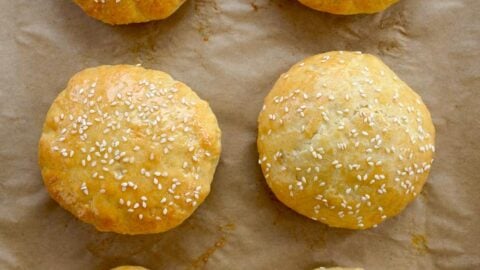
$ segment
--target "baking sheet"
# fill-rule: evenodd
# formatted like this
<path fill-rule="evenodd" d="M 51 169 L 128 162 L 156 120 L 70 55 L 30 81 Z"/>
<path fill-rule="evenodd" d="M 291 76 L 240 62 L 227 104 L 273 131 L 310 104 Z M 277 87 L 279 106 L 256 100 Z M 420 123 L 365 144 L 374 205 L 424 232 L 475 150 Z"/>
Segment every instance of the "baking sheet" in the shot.
<path fill-rule="evenodd" d="M 336 16 L 313 11 L 292 0 L 190 0 L 167 20 L 136 25 L 112 27 L 88 18 L 69 0 L 18 0 L 0 2 L 0 56 L 2 60 L 0 77 L 0 269 L 104 269 L 123 264 L 138 264 L 154 269 L 308 269 L 320 266 L 354 266 L 369 269 L 480 269 L 480 181 L 477 170 L 480 166 L 480 66 L 480 0 L 403 0 L 385 12 L 376 15 Z M 431 110 L 437 130 L 437 154 L 431 175 L 420 197 L 401 214 L 375 229 L 360 231 L 333 229 L 300 216 L 278 202 L 267 188 L 256 160 L 256 119 L 266 95 L 279 75 L 304 57 L 331 50 L 360 50 L 378 55 L 404 80 L 421 95 Z M 86 67 L 120 63 L 137 64 L 165 71 L 189 85 L 211 104 L 223 132 L 223 152 L 210 195 L 202 206 L 180 227 L 163 234 L 136 236 L 128 236 L 98 232 L 91 226 L 78 221 L 49 198 L 43 186 L 37 164 L 37 145 L 44 117 L 51 103 L 73 74 Z"/>

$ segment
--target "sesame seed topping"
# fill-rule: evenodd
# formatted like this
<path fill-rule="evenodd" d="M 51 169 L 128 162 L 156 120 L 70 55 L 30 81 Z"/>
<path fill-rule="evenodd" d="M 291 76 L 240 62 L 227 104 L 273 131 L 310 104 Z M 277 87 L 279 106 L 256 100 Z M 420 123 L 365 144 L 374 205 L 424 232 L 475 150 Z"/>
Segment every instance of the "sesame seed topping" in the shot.
<path fill-rule="evenodd" d="M 285 187 L 290 197 L 300 196 L 303 200 L 312 194 L 318 203 L 313 206 L 308 216 L 313 219 L 326 220 L 320 215 L 330 215 L 335 214 L 340 218 L 353 217 L 359 228 L 371 227 L 370 221 L 380 222 L 377 214 L 373 220 L 368 214 L 368 209 L 374 209 L 379 206 L 379 202 L 370 198 L 366 190 L 377 197 L 386 196 L 417 195 L 419 183 L 425 180 L 427 170 L 431 169 L 431 155 L 434 151 L 432 130 L 426 124 L 426 119 L 430 120 L 428 115 L 424 115 L 423 102 L 405 86 L 391 86 L 391 73 L 380 66 L 374 67 L 364 60 L 370 57 L 357 52 L 353 53 L 343 53 L 330 53 L 310 58 L 304 62 L 309 74 L 309 80 L 279 80 L 269 96 L 273 97 L 273 102 L 266 101 L 267 105 L 259 116 L 259 136 L 258 141 L 260 152 L 259 163 L 267 180 L 271 182 L 280 181 L 282 185 L 272 185 L 272 189 Z M 337 191 L 346 199 L 338 203 L 331 199 Z M 355 69 L 355 76 L 349 77 L 349 69 Z M 321 66 L 318 62 L 323 63 L 332 61 L 331 65 Z M 340 80 L 342 84 L 332 83 L 333 79 Z M 348 181 L 347 186 L 344 179 L 354 179 L 353 183 Z M 356 59 L 350 64 L 350 58 Z M 287 72 L 285 78 L 291 73 Z"/>
<path fill-rule="evenodd" d="M 154 82 L 141 79 L 131 92 L 123 87 L 115 87 L 105 96 L 105 83 L 97 84 L 96 80 L 78 80 L 78 85 L 69 90 L 74 94 L 65 96 L 70 103 L 68 109 L 71 113 L 57 113 L 47 116 L 54 121 L 55 138 L 50 143 L 51 155 L 56 155 L 66 162 L 74 161 L 77 167 L 89 173 L 84 174 L 75 170 L 65 173 L 69 178 L 75 172 L 82 196 L 92 195 L 91 197 L 112 195 L 120 190 L 122 197 L 117 199 L 119 210 L 134 214 L 132 218 L 155 220 L 164 222 L 155 211 L 159 211 L 164 215 L 186 205 L 178 204 L 177 200 L 185 201 L 189 207 L 197 205 L 202 195 L 199 188 L 186 184 L 190 181 L 203 181 L 208 178 L 209 173 L 203 168 L 204 160 L 210 162 L 217 157 L 212 138 L 208 138 L 209 143 L 205 145 L 203 136 L 209 135 L 203 129 L 199 132 L 197 126 L 199 119 L 195 118 L 198 113 L 199 105 L 186 90 L 174 81 Z M 177 165 L 183 169 L 181 176 L 176 178 L 169 176 L 170 170 L 179 171 L 166 161 L 165 155 L 186 154 L 193 161 L 186 161 Z M 119 78 L 115 83 L 123 84 L 123 78 Z M 139 213 L 142 209 L 146 209 L 144 213 Z M 151 219 L 146 213 L 152 213 Z M 180 209 L 179 214 L 186 210 Z"/>

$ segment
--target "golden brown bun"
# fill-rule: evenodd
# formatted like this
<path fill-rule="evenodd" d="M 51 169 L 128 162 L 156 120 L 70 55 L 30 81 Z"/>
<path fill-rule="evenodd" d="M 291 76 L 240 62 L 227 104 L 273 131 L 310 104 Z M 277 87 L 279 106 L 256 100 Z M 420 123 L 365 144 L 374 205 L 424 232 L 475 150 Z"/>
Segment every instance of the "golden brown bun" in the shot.
<path fill-rule="evenodd" d="M 80 219 L 95 226 L 99 231 L 111 231 L 124 234 L 142 234 L 162 232 L 179 225 L 192 214 L 209 193 L 211 181 L 220 156 L 220 132 L 216 119 L 207 102 L 203 101 L 186 85 L 173 79 L 167 73 L 126 65 L 117 65 L 86 69 L 75 75 L 53 103 L 46 117 L 39 145 L 39 161 L 44 182 L 52 198 Z"/>
<path fill-rule="evenodd" d="M 124 24 L 145 22 L 155 20 L 165 19 L 175 12 L 186 0 L 74 0 L 88 15 L 109 24 L 117 25 L 118 24 Z"/>
<path fill-rule="evenodd" d="M 426 180 L 433 160 L 435 130 L 428 110 L 418 95 L 403 82 L 380 60 L 372 55 L 349 52 L 330 52 L 311 57 L 295 65 L 278 80 L 266 98 L 264 107 L 259 117 L 258 145 L 262 169 L 268 184 L 280 201 L 301 214 L 334 227 L 357 229 L 369 228 L 401 212 L 420 192 Z"/>
<path fill-rule="evenodd" d="M 298 0 L 303 4 L 313 9 L 330 13 L 344 15 L 348 15 L 366 13 L 374 13 L 379 12 L 387 8 L 400 0 Z"/>
<path fill-rule="evenodd" d="M 137 266 L 119 266 L 111 269 L 112 270 L 148 270 L 148 269 L 143 267 Z"/>

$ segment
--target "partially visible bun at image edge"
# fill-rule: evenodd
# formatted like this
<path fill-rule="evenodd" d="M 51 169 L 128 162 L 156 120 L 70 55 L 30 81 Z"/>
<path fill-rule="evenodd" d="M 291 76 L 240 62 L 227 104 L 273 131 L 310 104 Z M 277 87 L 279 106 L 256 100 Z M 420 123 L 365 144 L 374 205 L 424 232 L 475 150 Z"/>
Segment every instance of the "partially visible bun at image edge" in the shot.
<path fill-rule="evenodd" d="M 110 269 L 113 270 L 149 270 L 149 269 L 139 266 L 130 266 L 126 265 L 128 266 L 120 266 Z"/>
<path fill-rule="evenodd" d="M 105 23 L 115 25 L 137 23 L 148 22 L 148 21 L 165 19 L 174 13 L 185 1 L 185 0 L 116 0 L 75 0 L 73 1 L 85 11 L 88 15 Z"/>
<path fill-rule="evenodd" d="M 340 15 L 368 14 L 375 13 L 382 11 L 386 9 L 392 5 L 398 2 L 400 0 L 299 0 L 299 2 L 306 6 L 316 10 Z"/>

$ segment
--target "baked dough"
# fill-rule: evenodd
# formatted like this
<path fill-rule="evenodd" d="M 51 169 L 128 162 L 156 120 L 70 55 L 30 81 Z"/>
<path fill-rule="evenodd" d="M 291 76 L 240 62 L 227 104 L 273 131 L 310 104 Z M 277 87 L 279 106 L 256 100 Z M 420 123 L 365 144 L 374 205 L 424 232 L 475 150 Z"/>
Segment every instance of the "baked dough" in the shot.
<path fill-rule="evenodd" d="M 74 0 L 86 13 L 92 17 L 102 21 L 106 23 L 115 25 L 145 22 L 155 20 L 165 19 L 174 13 L 186 0 Z"/>
<path fill-rule="evenodd" d="M 121 266 L 113 268 L 110 270 L 147 270 L 149 269 L 139 266 Z"/>
<path fill-rule="evenodd" d="M 303 4 L 313 9 L 330 13 L 344 15 L 348 15 L 366 13 L 374 13 L 379 12 L 387 8 L 400 0 L 298 0 Z"/>
<path fill-rule="evenodd" d="M 260 156 L 259 161 L 268 184 L 280 201 L 301 214 L 334 227 L 357 229 L 369 228 L 401 212 L 420 192 L 427 178 L 433 159 L 435 130 L 428 110 L 418 95 L 395 75 L 382 61 L 372 55 L 350 52 L 331 52 L 311 57 L 295 65 L 278 80 L 266 98 L 264 107 L 259 116 L 258 148 Z"/>
<path fill-rule="evenodd" d="M 86 69 L 77 74 L 70 80 L 66 89 L 58 95 L 47 114 L 39 145 L 39 162 L 44 182 L 52 198 L 78 218 L 93 225 L 100 231 L 111 231 L 124 234 L 142 234 L 163 232 L 181 224 L 203 201 L 210 191 L 210 186 L 220 155 L 220 131 L 216 119 L 207 102 L 203 101 L 186 85 L 173 79 L 165 73 L 134 66 L 118 65 Z"/>

